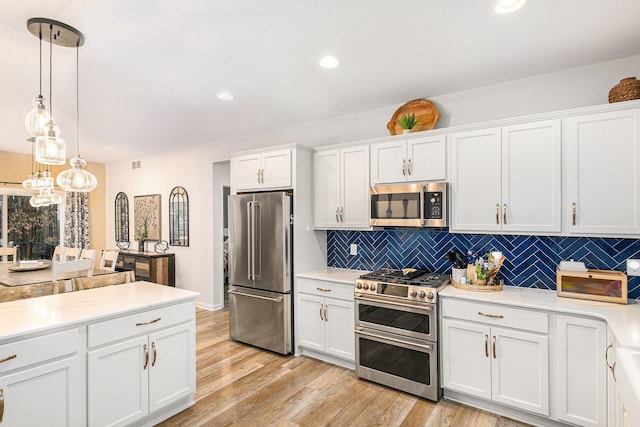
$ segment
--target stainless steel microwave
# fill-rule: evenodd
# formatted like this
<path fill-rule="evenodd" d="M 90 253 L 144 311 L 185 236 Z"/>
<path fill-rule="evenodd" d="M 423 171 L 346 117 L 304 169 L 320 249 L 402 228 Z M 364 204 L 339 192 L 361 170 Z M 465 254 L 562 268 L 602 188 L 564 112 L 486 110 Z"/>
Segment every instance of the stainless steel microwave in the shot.
<path fill-rule="evenodd" d="M 447 191 L 448 187 L 446 182 L 430 182 L 424 183 L 372 186 L 370 188 L 370 201 L 371 205 L 370 226 L 424 227 L 447 227 Z"/>

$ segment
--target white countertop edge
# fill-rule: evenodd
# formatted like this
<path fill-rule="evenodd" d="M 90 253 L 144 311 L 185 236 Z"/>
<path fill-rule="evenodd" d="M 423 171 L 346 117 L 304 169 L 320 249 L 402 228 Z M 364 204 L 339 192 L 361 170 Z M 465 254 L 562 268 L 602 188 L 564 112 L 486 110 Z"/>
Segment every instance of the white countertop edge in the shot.
<path fill-rule="evenodd" d="M 367 270 L 358 270 L 330 267 L 329 267 L 319 269 L 296 274 L 297 278 L 304 278 L 328 281 L 339 283 L 354 284 L 356 279 L 362 275 L 371 272 Z"/>
<path fill-rule="evenodd" d="M 581 316 L 593 317 L 606 321 L 610 329 L 616 337 L 621 347 L 626 347 L 640 350 L 640 304 L 631 299 L 627 305 L 570 298 L 558 297 L 556 291 L 550 290 L 510 286 L 505 286 L 501 292 L 481 292 L 467 291 L 449 286 L 438 294 L 443 298 L 451 297 L 475 301 L 512 305 L 527 308 Z"/>
<path fill-rule="evenodd" d="M 200 293 L 146 282 L 133 282 L 126 284 L 116 285 L 87 290 L 0 303 L 0 318 L 4 321 L 0 322 L 0 342 L 37 335 L 47 332 L 77 326 L 99 320 L 147 310 L 172 304 L 194 301 Z"/>

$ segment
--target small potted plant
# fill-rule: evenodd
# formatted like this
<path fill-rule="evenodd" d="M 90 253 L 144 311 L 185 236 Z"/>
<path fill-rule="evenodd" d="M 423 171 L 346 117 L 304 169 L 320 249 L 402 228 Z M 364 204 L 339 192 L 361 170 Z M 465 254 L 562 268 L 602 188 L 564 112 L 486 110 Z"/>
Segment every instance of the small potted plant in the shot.
<path fill-rule="evenodd" d="M 138 242 L 138 248 L 139 252 L 144 252 L 145 250 L 144 243 L 147 237 L 147 232 L 143 229 L 139 229 L 136 233 L 136 239 Z"/>
<path fill-rule="evenodd" d="M 403 129 L 403 134 L 409 133 L 411 132 L 413 127 L 415 127 L 418 122 L 415 117 L 415 113 L 411 113 L 413 114 L 407 114 L 400 116 L 397 120 L 398 125 Z"/>

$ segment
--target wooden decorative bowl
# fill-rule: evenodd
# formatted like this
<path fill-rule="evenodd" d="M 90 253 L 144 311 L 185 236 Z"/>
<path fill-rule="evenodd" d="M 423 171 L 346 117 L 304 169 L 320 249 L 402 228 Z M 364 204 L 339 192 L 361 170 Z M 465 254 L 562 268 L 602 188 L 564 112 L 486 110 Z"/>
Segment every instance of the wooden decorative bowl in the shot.
<path fill-rule="evenodd" d="M 414 114 L 418 124 L 412 128 L 411 132 L 416 132 L 433 129 L 440 117 L 440 114 L 435 105 L 430 101 L 423 99 L 416 99 L 406 103 L 397 110 L 393 115 L 390 121 L 388 122 L 387 127 L 391 135 L 403 134 L 403 130 L 397 122 L 400 117 L 407 114 Z"/>
<path fill-rule="evenodd" d="M 503 290 L 503 284 L 502 280 L 496 281 L 492 284 L 488 285 L 484 285 L 464 284 L 458 282 L 451 279 L 451 284 L 453 287 L 465 290 L 480 292 L 498 292 Z"/>

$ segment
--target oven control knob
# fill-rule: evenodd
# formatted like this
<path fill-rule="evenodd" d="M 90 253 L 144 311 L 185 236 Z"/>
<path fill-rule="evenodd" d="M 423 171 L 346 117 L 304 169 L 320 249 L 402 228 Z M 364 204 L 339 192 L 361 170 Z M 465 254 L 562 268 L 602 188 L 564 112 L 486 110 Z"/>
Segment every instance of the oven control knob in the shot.
<path fill-rule="evenodd" d="M 416 290 L 412 290 L 410 293 L 411 298 L 412 297 L 416 297 L 417 296 L 417 292 Z"/>
<path fill-rule="evenodd" d="M 434 293 L 430 291 L 430 292 L 427 293 L 427 298 L 431 300 L 434 299 Z"/>
<path fill-rule="evenodd" d="M 372 284 L 370 287 L 371 290 L 374 291 L 376 290 L 376 285 Z"/>
<path fill-rule="evenodd" d="M 425 297 L 425 293 L 424 291 L 420 291 L 419 296 L 420 298 L 424 298 Z"/>
<path fill-rule="evenodd" d="M 369 289 L 369 285 L 367 284 L 364 285 L 364 290 L 368 290 Z"/>
<path fill-rule="evenodd" d="M 356 287 L 357 289 L 361 289 L 362 288 L 362 284 L 360 283 L 356 283 Z"/>

